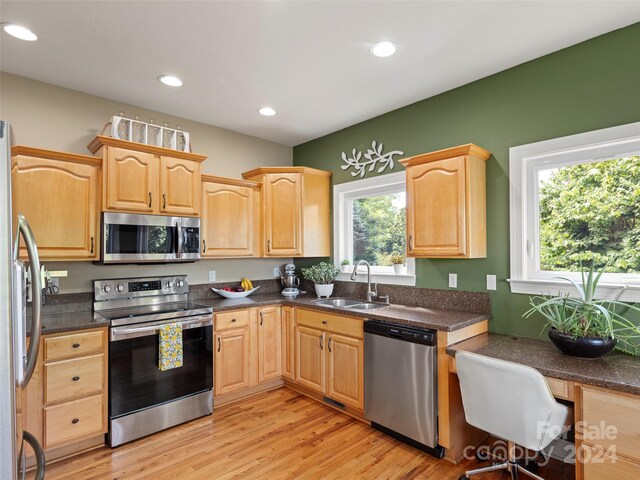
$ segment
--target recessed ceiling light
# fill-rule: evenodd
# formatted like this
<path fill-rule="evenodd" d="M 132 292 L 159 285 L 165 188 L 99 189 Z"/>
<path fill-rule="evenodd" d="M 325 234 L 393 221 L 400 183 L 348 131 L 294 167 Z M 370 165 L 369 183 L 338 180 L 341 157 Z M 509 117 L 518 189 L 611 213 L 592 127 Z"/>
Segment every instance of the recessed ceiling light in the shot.
<path fill-rule="evenodd" d="M 158 78 L 159 81 L 166 85 L 174 87 L 179 87 L 183 85 L 183 83 L 178 77 L 171 75 L 160 75 Z"/>
<path fill-rule="evenodd" d="M 378 57 L 388 57 L 392 55 L 396 52 L 396 44 L 390 41 L 381 41 L 372 45 L 370 49 L 371 54 Z"/>
<path fill-rule="evenodd" d="M 272 116 L 276 115 L 276 111 L 273 108 L 267 106 L 260 108 L 258 111 L 261 115 L 266 116 Z"/>
<path fill-rule="evenodd" d="M 17 24 L 9 23 L 1 23 L 2 27 L 5 32 L 10 35 L 16 38 L 26 41 L 35 41 L 39 37 L 26 27 Z"/>

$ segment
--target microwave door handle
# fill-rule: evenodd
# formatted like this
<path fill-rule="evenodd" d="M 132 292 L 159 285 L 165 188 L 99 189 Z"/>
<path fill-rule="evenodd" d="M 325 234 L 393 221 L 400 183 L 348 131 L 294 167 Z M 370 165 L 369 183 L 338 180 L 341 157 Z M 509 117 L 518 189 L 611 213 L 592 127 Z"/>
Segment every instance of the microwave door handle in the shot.
<path fill-rule="evenodd" d="M 23 236 L 29 260 L 29 265 L 31 270 L 32 292 L 32 317 L 31 336 L 27 354 L 25 370 L 23 378 L 19 380 L 19 386 L 25 389 L 36 367 L 40 340 L 42 323 L 41 309 L 42 303 L 42 288 L 40 263 L 34 235 L 28 222 L 22 214 L 18 214 L 17 232 L 14 249 L 14 261 L 18 261 L 19 251 L 19 237 L 21 233 Z"/>
<path fill-rule="evenodd" d="M 178 239 L 177 244 L 177 252 L 176 257 L 181 259 L 182 255 L 183 245 L 182 228 L 181 221 L 179 218 L 176 223 L 177 231 L 177 235 Z"/>

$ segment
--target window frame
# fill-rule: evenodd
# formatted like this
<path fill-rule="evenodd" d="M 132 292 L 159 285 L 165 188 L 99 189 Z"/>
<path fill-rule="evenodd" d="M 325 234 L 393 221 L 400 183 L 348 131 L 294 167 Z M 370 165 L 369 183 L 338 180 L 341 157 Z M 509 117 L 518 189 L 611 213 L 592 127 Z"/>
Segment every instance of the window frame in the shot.
<path fill-rule="evenodd" d="M 333 190 L 333 232 L 334 236 L 333 249 L 333 256 L 335 265 L 341 268 L 341 261 L 346 258 L 352 260 L 353 256 L 353 201 L 358 199 L 406 191 L 406 172 L 401 171 L 334 185 Z M 372 282 L 376 283 L 415 286 L 416 279 L 415 270 L 415 259 L 406 257 L 406 274 L 396 275 L 393 271 L 393 267 L 372 266 L 371 272 Z M 345 281 L 350 279 L 350 273 L 341 273 L 337 279 Z M 356 281 L 366 282 L 366 275 L 358 275 Z M 366 267 L 360 267 L 357 273 L 366 273 Z"/>
<path fill-rule="evenodd" d="M 510 276 L 508 280 L 512 293 L 536 294 L 575 293 L 575 288 L 557 277 L 565 277 L 580 280 L 580 272 L 558 271 L 539 271 L 539 172 L 552 168 L 597 162 L 623 157 L 640 152 L 640 122 L 628 124 L 529 144 L 510 148 L 509 165 L 510 191 Z M 602 277 L 596 294 L 598 298 L 608 299 L 616 297 L 624 287 L 620 301 L 640 301 L 640 274 L 616 273 L 605 273 Z"/>

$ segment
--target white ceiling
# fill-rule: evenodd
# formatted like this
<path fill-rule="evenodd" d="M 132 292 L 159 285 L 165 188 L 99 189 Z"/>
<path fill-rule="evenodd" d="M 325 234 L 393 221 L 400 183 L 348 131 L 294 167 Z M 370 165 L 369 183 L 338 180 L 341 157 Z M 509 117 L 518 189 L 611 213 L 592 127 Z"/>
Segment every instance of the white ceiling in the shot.
<path fill-rule="evenodd" d="M 220 2 L 216 1 L 0 1 L 0 21 L 26 24 L 40 37 L 37 42 L 21 42 L 2 33 L 0 37 L 0 67 L 3 71 L 245 133 L 289 145 L 296 145 L 604 33 L 640 21 L 640 1 L 418 1 L 309 1 Z M 398 44 L 396 56 L 380 59 L 369 54 L 370 43 L 390 38 Z M 175 73 L 185 84 L 177 90 L 160 84 L 155 78 L 162 73 Z M 270 119 L 257 114 L 258 107 L 272 105 L 279 113 Z"/>

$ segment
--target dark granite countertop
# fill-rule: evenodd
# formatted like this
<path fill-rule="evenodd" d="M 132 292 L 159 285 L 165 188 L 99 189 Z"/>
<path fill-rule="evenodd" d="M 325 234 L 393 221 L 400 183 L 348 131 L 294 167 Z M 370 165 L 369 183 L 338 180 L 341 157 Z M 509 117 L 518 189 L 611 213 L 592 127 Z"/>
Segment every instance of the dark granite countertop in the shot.
<path fill-rule="evenodd" d="M 284 297 L 278 293 L 271 294 L 256 294 L 240 299 L 207 298 L 194 300 L 197 302 L 212 307 L 215 312 L 266 305 L 279 304 L 310 308 L 318 310 L 368 319 L 377 319 L 419 328 L 447 331 L 454 331 L 490 318 L 488 314 L 473 313 L 450 310 L 426 308 L 422 307 L 411 307 L 393 304 L 389 306 L 367 311 L 356 310 L 347 308 L 339 308 L 316 304 L 317 297 L 309 294 L 303 294 L 293 298 Z"/>
<path fill-rule="evenodd" d="M 103 318 L 95 318 L 93 311 L 88 311 L 83 311 L 48 314 L 43 315 L 42 334 L 48 334 L 59 333 L 69 331 L 103 327 L 109 327 L 109 321 Z M 27 331 L 30 335 L 31 327 L 31 317 L 27 317 Z"/>
<path fill-rule="evenodd" d="M 545 341 L 492 333 L 486 333 L 452 345 L 447 348 L 447 353 L 455 356 L 457 351 L 469 351 L 499 359 L 513 362 L 533 367 L 546 376 L 597 386 L 614 390 L 640 395 L 640 358 L 638 358 L 614 351 L 598 359 L 583 359 L 562 354 L 552 343 Z"/>

